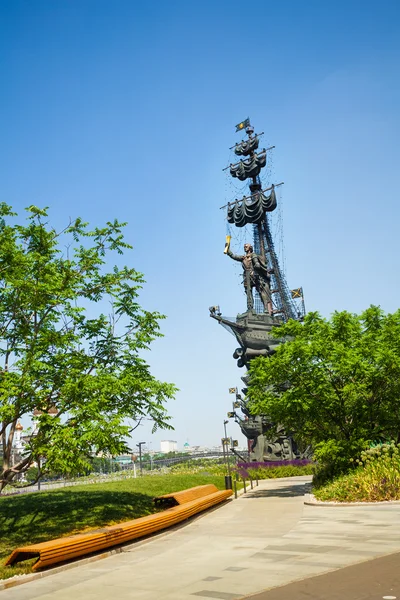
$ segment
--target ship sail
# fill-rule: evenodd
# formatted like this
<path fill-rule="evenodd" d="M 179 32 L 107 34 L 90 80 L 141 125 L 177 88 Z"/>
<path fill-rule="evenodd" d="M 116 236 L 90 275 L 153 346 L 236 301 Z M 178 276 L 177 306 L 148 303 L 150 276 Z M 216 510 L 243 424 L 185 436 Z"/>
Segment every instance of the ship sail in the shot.
<path fill-rule="evenodd" d="M 230 173 L 233 177 L 237 178 L 242 181 L 248 178 L 254 178 L 258 176 L 261 170 L 266 164 L 266 151 L 264 150 L 259 153 L 253 153 L 252 155 L 248 160 L 242 161 L 234 165 L 230 165 Z"/>
<path fill-rule="evenodd" d="M 272 187 L 271 193 L 267 195 L 260 191 L 254 194 L 248 198 L 234 204 L 228 205 L 227 214 L 227 220 L 229 224 L 234 224 L 238 227 L 242 227 L 250 223 L 259 223 L 263 221 L 265 212 L 270 212 L 276 209 L 277 203 L 274 187 Z"/>
<path fill-rule="evenodd" d="M 235 154 L 241 156 L 248 156 L 252 152 L 258 149 L 259 143 L 259 139 L 257 135 L 253 137 L 243 141 L 236 144 L 234 150 Z"/>

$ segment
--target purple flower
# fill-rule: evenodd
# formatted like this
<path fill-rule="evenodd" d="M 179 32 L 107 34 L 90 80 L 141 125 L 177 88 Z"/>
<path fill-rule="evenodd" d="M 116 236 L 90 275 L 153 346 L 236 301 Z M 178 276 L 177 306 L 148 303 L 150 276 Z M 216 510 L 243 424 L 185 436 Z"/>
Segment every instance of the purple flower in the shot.
<path fill-rule="evenodd" d="M 262 468 L 272 468 L 288 466 L 296 466 L 300 467 L 305 466 L 312 464 L 312 461 L 305 459 L 296 459 L 292 460 L 285 460 L 262 462 L 254 462 L 238 463 L 238 473 L 242 470 Z"/>

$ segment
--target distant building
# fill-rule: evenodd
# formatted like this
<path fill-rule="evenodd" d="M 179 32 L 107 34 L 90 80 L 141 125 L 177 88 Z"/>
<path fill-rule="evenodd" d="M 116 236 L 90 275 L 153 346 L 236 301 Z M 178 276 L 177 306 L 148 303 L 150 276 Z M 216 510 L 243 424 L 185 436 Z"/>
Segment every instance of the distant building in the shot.
<path fill-rule="evenodd" d="M 13 445 L 16 450 L 21 450 L 23 449 L 24 443 L 22 439 L 22 435 L 23 427 L 19 420 L 18 421 L 15 430 L 14 441 Z"/>
<path fill-rule="evenodd" d="M 115 460 L 113 461 L 122 465 L 125 464 L 130 464 L 132 461 L 132 455 L 130 454 L 126 454 L 117 456 L 112 460 Z"/>
<path fill-rule="evenodd" d="M 160 451 L 163 453 L 175 452 L 176 451 L 178 446 L 177 441 L 171 440 L 162 440 L 160 443 Z"/>

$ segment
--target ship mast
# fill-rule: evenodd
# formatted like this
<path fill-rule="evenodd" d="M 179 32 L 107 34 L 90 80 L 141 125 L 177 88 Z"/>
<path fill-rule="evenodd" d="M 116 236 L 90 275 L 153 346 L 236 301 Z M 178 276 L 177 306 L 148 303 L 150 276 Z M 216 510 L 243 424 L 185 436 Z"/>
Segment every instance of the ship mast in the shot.
<path fill-rule="evenodd" d="M 267 212 L 272 212 L 276 208 L 275 185 L 270 186 L 271 193 L 268 198 L 263 195 L 266 190 L 262 190 L 260 172 L 266 166 L 267 151 L 271 150 L 274 146 L 257 153 L 260 134 L 255 134 L 248 118 L 237 126 L 237 132 L 245 128 L 248 139 L 238 143 L 234 147 L 235 154 L 239 156 L 247 156 L 247 160 L 242 160 L 229 166 L 231 176 L 242 180 L 249 179 L 250 196 L 228 204 L 228 222 L 233 223 L 240 228 L 249 223 L 253 223 L 253 243 L 255 252 L 261 256 L 271 270 L 271 290 L 274 307 L 274 314 L 279 316 L 285 322 L 290 319 L 300 319 L 304 317 L 303 305 L 296 306 L 288 286 L 275 249 Z M 231 216 L 236 210 L 237 215 L 241 212 L 250 214 L 238 219 Z M 256 299 L 256 309 L 260 310 L 260 302 Z M 251 211 L 252 207 L 257 209 Z M 265 200 L 270 200 L 269 204 Z"/>

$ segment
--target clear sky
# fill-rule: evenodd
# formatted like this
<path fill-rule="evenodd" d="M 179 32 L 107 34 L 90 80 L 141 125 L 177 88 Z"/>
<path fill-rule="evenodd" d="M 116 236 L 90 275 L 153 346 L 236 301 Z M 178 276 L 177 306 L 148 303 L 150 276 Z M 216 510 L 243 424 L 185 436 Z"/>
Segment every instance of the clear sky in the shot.
<path fill-rule="evenodd" d="M 224 314 L 233 316 L 246 308 L 236 266 L 223 254 L 226 226 L 220 207 L 240 191 L 221 170 L 229 162 L 229 147 L 240 138 L 233 126 L 249 115 L 257 131 L 265 131 L 265 145 L 276 145 L 269 173 L 272 182 L 285 181 L 280 199 L 283 224 L 287 279 L 290 287 L 304 286 L 306 306 L 327 316 L 336 309 L 359 312 L 373 302 L 392 312 L 400 305 L 399 267 L 399 205 L 400 5 L 399 1 L 243 0 L 164 1 L 140 2 L 133 0 L 1 0 L 0 5 L 0 165 L 0 198 L 21 212 L 27 205 L 50 206 L 51 221 L 56 227 L 79 215 L 95 226 L 115 218 L 128 222 L 125 235 L 135 248 L 125 261 L 144 273 L 147 281 L 140 300 L 146 309 L 160 311 L 169 317 L 162 325 L 165 337 L 155 343 L 147 358 L 156 377 L 176 383 L 181 390 L 169 407 L 176 430 L 150 436 L 150 427 L 142 426 L 132 442 L 147 441 L 157 450 L 161 439 L 175 439 L 180 443 L 216 445 L 223 434 L 223 420 L 230 407 L 229 387 L 241 386 L 241 374 L 231 354 L 237 345 L 233 337 L 208 316 L 208 306 L 219 303 Z M 238 427 L 232 423 L 228 433 L 244 442 Z"/>

